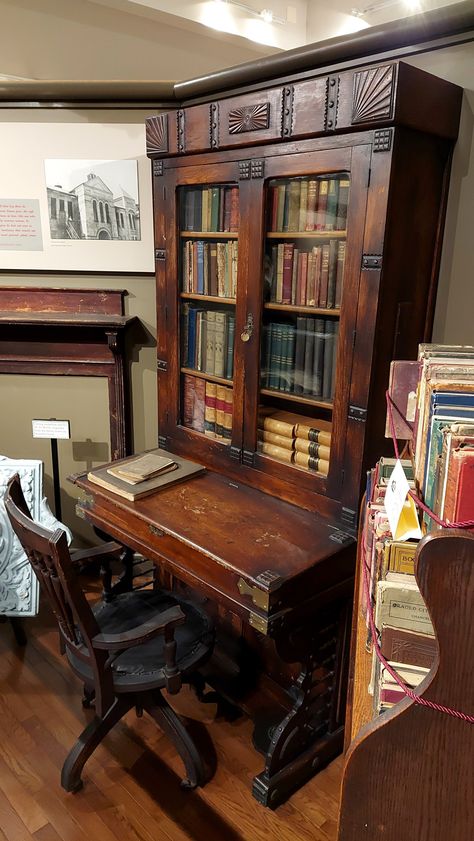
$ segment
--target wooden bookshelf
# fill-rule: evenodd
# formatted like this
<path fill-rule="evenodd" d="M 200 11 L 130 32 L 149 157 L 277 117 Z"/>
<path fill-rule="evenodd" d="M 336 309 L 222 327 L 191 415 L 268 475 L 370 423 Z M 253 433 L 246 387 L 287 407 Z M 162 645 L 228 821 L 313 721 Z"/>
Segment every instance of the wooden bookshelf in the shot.
<path fill-rule="evenodd" d="M 340 308 L 320 308 L 318 307 L 305 305 L 281 304 L 270 302 L 264 303 L 264 309 L 285 312 L 305 313 L 311 315 L 316 315 L 340 317 Z"/>
<path fill-rule="evenodd" d="M 208 239 L 213 239 L 234 240 L 238 239 L 238 232 L 221 232 L 217 231 L 213 232 L 180 231 L 180 237 L 185 238 Z"/>
<path fill-rule="evenodd" d="M 222 378 L 217 376 L 193 369 L 185 367 L 181 367 L 181 373 L 191 375 L 203 379 L 230 387 L 233 385 L 233 380 Z"/>
<path fill-rule="evenodd" d="M 319 400 L 316 398 L 311 398 L 304 395 L 296 394 L 289 392 L 285 392 L 264 388 L 260 389 L 260 394 L 278 398 L 284 400 L 288 400 L 297 403 L 316 407 L 320 407 L 332 410 L 332 402 Z"/>
<path fill-rule="evenodd" d="M 206 295 L 198 293 L 189 293 L 181 292 L 180 295 L 181 299 L 190 300 L 231 305 L 236 305 L 236 298 L 228 298 L 220 296 L 214 296 Z"/>
<path fill-rule="evenodd" d="M 323 240 L 328 239 L 345 239 L 347 235 L 345 230 L 329 231 L 305 231 L 297 232 L 299 231 L 285 232 L 272 231 L 266 233 L 266 238 L 269 239 L 319 239 Z"/>

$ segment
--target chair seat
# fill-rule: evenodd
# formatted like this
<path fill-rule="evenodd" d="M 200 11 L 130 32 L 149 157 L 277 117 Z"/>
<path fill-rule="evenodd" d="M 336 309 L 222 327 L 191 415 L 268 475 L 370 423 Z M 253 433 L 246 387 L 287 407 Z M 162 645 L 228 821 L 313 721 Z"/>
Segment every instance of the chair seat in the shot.
<path fill-rule="evenodd" d="M 102 602 L 94 607 L 93 611 L 101 632 L 109 634 L 126 632 L 163 612 L 172 606 L 179 605 L 186 617 L 186 623 L 175 628 L 175 638 L 177 645 L 176 664 L 183 674 L 197 668 L 207 658 L 212 648 L 213 636 L 211 619 L 195 603 L 191 603 L 163 590 L 142 590 L 118 595 L 110 602 Z M 112 666 L 114 681 L 114 689 L 117 693 L 129 691 L 133 688 L 148 689 L 161 688 L 165 685 L 164 668 L 164 636 L 160 635 L 153 640 L 125 651 L 116 658 Z M 71 666 L 77 675 L 87 684 L 93 685 L 94 679 L 92 668 L 87 661 L 75 656 L 68 646 L 67 656 Z M 80 653 L 87 657 L 87 648 L 84 646 Z"/>

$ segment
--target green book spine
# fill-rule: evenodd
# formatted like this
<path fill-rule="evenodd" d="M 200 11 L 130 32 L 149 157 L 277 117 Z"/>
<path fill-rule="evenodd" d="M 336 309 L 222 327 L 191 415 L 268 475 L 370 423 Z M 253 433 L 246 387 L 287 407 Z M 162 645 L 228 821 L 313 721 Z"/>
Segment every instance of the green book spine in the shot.
<path fill-rule="evenodd" d="M 312 394 L 313 380 L 313 361 L 314 347 L 315 319 L 313 318 L 306 318 L 306 334 L 305 351 L 303 377 L 303 394 Z"/>
<path fill-rule="evenodd" d="M 220 191 L 219 187 L 213 187 L 211 190 L 211 208 L 210 227 L 210 231 L 218 231 L 219 225 L 219 213 L 220 195 Z"/>

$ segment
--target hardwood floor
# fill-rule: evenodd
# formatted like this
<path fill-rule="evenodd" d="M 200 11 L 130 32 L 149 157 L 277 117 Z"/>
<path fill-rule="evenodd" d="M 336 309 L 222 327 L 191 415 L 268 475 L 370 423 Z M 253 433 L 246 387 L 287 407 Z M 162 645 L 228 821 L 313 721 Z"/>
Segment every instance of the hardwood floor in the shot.
<path fill-rule="evenodd" d="M 46 608 L 39 617 L 23 622 L 29 642 L 23 649 L 16 644 L 10 624 L 0 625 L 0 841 L 257 841 L 271 839 L 290 841 L 335 841 L 342 759 L 338 759 L 274 812 L 259 806 L 251 795 L 251 779 L 262 767 L 262 759 L 251 746 L 251 724 L 245 717 L 234 722 L 214 721 L 207 726 L 217 752 L 218 766 L 213 780 L 204 789 L 186 793 L 179 788 L 181 766 L 172 746 L 148 717 L 137 719 L 134 713 L 117 726 L 89 760 L 83 773 L 84 789 L 74 796 L 60 789 L 60 769 L 68 750 L 94 712 L 81 707 L 81 686 L 59 654 L 56 627 Z"/>

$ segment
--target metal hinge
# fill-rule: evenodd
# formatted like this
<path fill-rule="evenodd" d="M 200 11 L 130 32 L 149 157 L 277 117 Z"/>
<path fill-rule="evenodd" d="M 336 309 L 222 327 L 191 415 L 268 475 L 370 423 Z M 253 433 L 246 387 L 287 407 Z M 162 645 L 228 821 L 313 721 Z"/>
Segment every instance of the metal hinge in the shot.
<path fill-rule="evenodd" d="M 249 622 L 250 626 L 265 636 L 268 632 L 268 619 L 262 617 L 255 613 L 250 612 L 249 617 Z"/>
<path fill-rule="evenodd" d="M 167 372 L 167 363 L 166 361 L 161 359 L 157 359 L 157 369 L 158 371 Z"/>
<path fill-rule="evenodd" d="M 249 585 L 243 578 L 240 578 L 237 583 L 237 587 L 241 595 L 247 595 L 251 597 L 253 603 L 262 610 L 268 611 L 269 605 L 269 593 L 264 591 L 257 587 Z"/>
<path fill-rule="evenodd" d="M 357 524 L 357 512 L 351 509 L 342 506 L 341 520 L 346 524 L 353 528 L 355 528 Z"/>
<path fill-rule="evenodd" d="M 167 449 L 167 438 L 166 436 L 158 435 L 158 444 L 159 448 L 163 449 Z"/>
<path fill-rule="evenodd" d="M 350 405 L 349 408 L 348 417 L 349 419 L 364 423 L 366 422 L 367 413 L 367 409 L 353 405 Z"/>
<path fill-rule="evenodd" d="M 160 261 L 164 261 L 166 258 L 166 253 L 165 249 L 155 249 L 155 260 Z"/>
<path fill-rule="evenodd" d="M 382 270 L 382 255 L 377 255 L 365 254 L 362 258 L 362 269 L 373 270 Z"/>
<path fill-rule="evenodd" d="M 241 448 L 234 446 L 230 445 L 229 450 L 230 458 L 235 461 L 241 463 L 242 457 L 242 452 Z"/>
<path fill-rule="evenodd" d="M 242 463 L 247 466 L 253 467 L 255 464 L 256 452 L 252 451 L 243 450 L 242 455 Z"/>
<path fill-rule="evenodd" d="M 343 544 L 354 541 L 354 537 L 340 529 L 335 528 L 331 534 L 329 539 L 342 545 Z"/>

